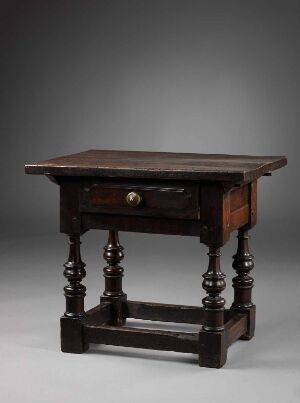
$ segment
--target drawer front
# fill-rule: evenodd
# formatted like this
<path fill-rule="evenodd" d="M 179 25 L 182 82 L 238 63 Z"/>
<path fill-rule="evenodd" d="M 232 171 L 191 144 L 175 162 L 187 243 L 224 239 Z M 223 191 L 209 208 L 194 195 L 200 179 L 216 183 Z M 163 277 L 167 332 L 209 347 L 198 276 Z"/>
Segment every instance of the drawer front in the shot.
<path fill-rule="evenodd" d="M 85 185 L 81 193 L 81 211 L 88 212 L 131 215 L 161 217 L 195 219 L 199 219 L 199 189 L 198 185 L 182 184 L 176 185 L 167 183 L 165 184 L 145 184 L 105 182 L 106 183 L 93 183 Z"/>

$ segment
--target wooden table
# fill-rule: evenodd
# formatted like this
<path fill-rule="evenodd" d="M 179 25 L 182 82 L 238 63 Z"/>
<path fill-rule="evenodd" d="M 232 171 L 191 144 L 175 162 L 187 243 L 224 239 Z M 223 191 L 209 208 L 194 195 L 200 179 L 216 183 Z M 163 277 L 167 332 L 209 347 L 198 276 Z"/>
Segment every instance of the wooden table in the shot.
<path fill-rule="evenodd" d="M 60 186 L 60 230 L 69 236 L 69 258 L 65 264 L 64 275 L 69 282 L 64 288 L 67 309 L 61 319 L 61 348 L 63 352 L 81 353 L 88 349 L 90 343 L 118 345 L 140 348 L 175 351 L 198 354 L 200 366 L 220 368 L 226 363 L 227 349 L 237 339 L 249 340 L 253 337 L 255 325 L 255 306 L 250 298 L 254 279 L 248 274 L 253 268 L 253 257 L 248 248 L 248 230 L 256 224 L 257 200 L 257 179 L 287 164 L 286 157 L 267 157 L 173 153 L 89 150 L 84 152 L 26 165 L 26 174 L 44 174 Z M 118 231 L 128 231 L 174 235 L 197 236 L 208 248 L 209 263 L 202 285 L 207 294 L 202 301 L 203 307 L 174 305 L 158 303 L 129 301 L 122 289 L 123 268 L 119 265 L 124 256 L 118 237 Z M 86 288 L 81 282 L 86 273 L 80 254 L 80 236 L 90 229 L 109 230 L 108 243 L 104 248 L 104 255 L 107 265 L 104 269 L 105 289 L 99 305 L 87 311 L 83 308 Z M 233 279 L 234 301 L 229 309 L 225 309 L 225 301 L 221 294 L 225 287 L 225 276 L 220 267 L 220 251 L 234 230 L 238 230 L 238 242 L 237 251 L 233 258 L 233 267 L 237 274 Z M 126 318 L 135 318 L 156 321 L 199 324 L 199 332 L 164 331 L 126 327 Z"/>

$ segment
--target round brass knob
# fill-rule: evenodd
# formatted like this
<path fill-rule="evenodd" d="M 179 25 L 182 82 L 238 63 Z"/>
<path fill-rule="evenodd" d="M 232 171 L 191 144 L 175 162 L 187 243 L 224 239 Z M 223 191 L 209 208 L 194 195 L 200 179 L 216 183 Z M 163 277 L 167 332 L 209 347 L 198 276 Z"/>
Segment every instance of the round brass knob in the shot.
<path fill-rule="evenodd" d="M 131 192 L 127 194 L 126 199 L 127 204 L 132 207 L 136 207 L 141 203 L 142 199 L 142 198 L 138 193 L 134 192 Z"/>

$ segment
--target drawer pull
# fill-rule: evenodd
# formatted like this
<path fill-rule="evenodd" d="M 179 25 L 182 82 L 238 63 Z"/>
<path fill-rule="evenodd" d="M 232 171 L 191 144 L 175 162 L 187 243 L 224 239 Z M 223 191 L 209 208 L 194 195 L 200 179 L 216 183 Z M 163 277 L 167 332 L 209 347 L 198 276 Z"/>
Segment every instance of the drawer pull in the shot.
<path fill-rule="evenodd" d="M 138 193 L 134 192 L 131 192 L 127 194 L 126 199 L 127 204 L 132 207 L 136 207 L 141 203 L 142 199 L 142 198 Z"/>

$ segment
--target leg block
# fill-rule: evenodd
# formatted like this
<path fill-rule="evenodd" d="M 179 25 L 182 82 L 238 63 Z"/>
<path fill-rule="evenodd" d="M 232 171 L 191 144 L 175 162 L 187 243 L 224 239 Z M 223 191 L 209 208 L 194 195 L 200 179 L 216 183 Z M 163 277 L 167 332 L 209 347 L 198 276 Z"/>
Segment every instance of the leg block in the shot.
<path fill-rule="evenodd" d="M 77 318 L 63 317 L 62 316 L 60 320 L 61 330 L 61 351 L 68 353 L 82 353 L 87 350 L 88 350 L 89 346 L 84 340 L 83 323 L 81 319 Z"/>
<path fill-rule="evenodd" d="M 226 363 L 227 355 L 227 351 L 226 338 L 225 331 L 219 332 L 211 332 L 202 330 L 199 334 L 199 366 L 202 367 L 216 368 L 220 368 Z"/>

